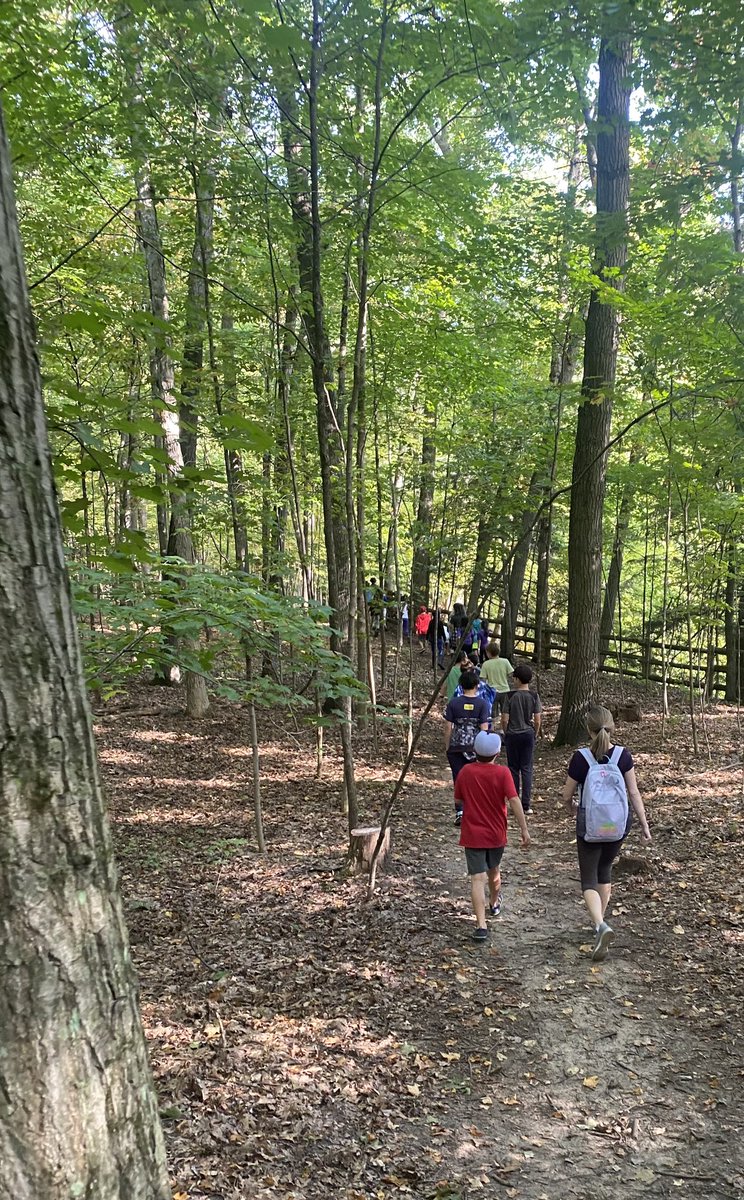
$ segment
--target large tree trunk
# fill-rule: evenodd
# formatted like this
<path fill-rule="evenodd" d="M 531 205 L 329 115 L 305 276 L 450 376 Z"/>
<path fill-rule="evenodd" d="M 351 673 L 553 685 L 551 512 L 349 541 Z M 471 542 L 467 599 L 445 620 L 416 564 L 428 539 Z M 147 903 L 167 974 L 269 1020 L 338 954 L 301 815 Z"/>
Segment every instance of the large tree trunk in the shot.
<path fill-rule="evenodd" d="M 550 560 L 552 539 L 552 504 L 550 500 L 555 481 L 563 410 L 563 389 L 573 382 L 582 335 L 573 327 L 574 309 L 570 299 L 569 276 L 569 255 L 574 243 L 572 220 L 576 205 L 576 194 L 581 175 L 579 147 L 579 132 L 577 128 L 568 174 L 563 226 L 559 281 L 559 299 L 561 314 L 556 321 L 553 334 L 549 380 L 554 390 L 555 402 L 550 404 L 553 427 L 553 450 L 542 492 L 542 501 L 545 505 L 538 521 L 535 537 L 535 550 L 537 567 L 536 580 L 534 658 L 540 667 L 549 668 L 549 648 L 546 630 L 549 607 Z M 594 184 L 594 159 L 589 159 L 590 173 Z"/>
<path fill-rule="evenodd" d="M 567 661 L 562 707 L 555 744 L 576 743 L 582 734 L 584 714 L 594 698 L 599 667 L 602 561 L 602 530 L 608 443 L 612 412 L 612 393 L 616 371 L 619 316 L 616 306 L 602 302 L 596 289 L 591 295 L 586 325 L 582 401 L 579 411 L 573 466 L 568 556 L 569 573 Z M 627 210 L 629 195 L 629 120 L 631 41 L 624 37 L 602 40 L 599 57 L 599 88 L 597 112 L 597 249 L 595 272 L 610 286 L 621 290 L 627 251 Z"/>
<path fill-rule="evenodd" d="M 0 641 L 0 739 L 4 747 L 0 787 L 0 976 L 0 1195 L 10 1200 L 67 1200 L 75 1196 L 109 1200 L 166 1200 L 170 1196 L 157 1108 L 136 1001 L 136 991 L 100 783 L 65 565 L 42 406 L 39 374 L 12 188 L 9 152 L 0 113 L 0 320 L 3 332 L 0 365 L 0 623 L 11 635 Z"/>

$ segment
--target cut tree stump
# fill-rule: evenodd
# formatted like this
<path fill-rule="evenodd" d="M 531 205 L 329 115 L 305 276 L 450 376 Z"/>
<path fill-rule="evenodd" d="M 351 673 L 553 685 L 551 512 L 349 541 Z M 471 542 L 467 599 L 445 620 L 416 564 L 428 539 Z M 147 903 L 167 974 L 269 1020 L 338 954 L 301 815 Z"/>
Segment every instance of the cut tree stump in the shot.
<path fill-rule="evenodd" d="M 352 830 L 350 835 L 349 859 L 358 871 L 369 871 L 372 857 L 380 834 L 380 826 L 374 827 L 359 827 Z M 390 828 L 386 827 L 379 856 L 377 861 L 379 866 L 385 861 L 390 849 Z"/>
<path fill-rule="evenodd" d="M 639 705 L 636 701 L 630 700 L 625 700 L 621 704 L 614 706 L 611 710 L 614 719 L 629 723 L 637 723 L 641 721 L 641 710 Z"/>

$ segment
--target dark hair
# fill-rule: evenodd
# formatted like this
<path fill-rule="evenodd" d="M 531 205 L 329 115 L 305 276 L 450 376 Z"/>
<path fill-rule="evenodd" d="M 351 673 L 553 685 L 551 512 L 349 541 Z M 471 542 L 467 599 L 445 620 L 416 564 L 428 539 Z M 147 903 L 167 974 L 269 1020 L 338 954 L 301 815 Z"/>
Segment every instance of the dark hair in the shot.
<path fill-rule="evenodd" d="M 464 691 L 468 691 L 478 687 L 479 677 L 477 673 L 474 669 L 467 669 L 461 672 L 460 683 Z"/>
<path fill-rule="evenodd" d="M 533 677 L 533 672 L 531 667 L 526 663 L 520 663 L 514 668 L 513 675 L 520 683 L 529 684 Z"/>
<path fill-rule="evenodd" d="M 488 643 L 486 647 L 486 653 L 489 658 L 499 657 L 499 644 L 495 640 Z"/>

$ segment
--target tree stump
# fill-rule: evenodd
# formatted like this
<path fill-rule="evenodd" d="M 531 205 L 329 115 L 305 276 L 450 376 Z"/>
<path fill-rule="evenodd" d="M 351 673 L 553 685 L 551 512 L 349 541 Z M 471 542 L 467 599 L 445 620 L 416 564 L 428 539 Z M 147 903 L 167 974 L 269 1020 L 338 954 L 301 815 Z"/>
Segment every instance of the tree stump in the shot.
<path fill-rule="evenodd" d="M 611 709 L 614 720 L 618 720 L 628 723 L 637 723 L 641 721 L 641 712 L 639 704 L 635 701 L 631 700 L 626 700 Z"/>
<path fill-rule="evenodd" d="M 349 858 L 352 865 L 359 871 L 369 871 L 373 854 L 380 834 L 380 826 L 374 827 L 359 827 L 352 830 L 350 836 Z M 378 865 L 382 864 L 388 855 L 390 848 L 390 828 L 386 827 L 377 861 Z"/>

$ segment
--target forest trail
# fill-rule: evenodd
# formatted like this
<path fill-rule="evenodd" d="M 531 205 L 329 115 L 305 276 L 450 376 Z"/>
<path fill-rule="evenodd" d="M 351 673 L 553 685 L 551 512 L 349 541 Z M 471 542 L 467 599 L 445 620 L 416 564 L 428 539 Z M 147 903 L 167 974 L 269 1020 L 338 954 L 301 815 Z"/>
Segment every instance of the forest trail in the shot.
<path fill-rule="evenodd" d="M 592 965 L 569 818 L 556 806 L 567 754 L 540 744 L 532 849 L 521 852 L 514 827 L 504 862 L 505 907 L 484 947 L 471 942 L 472 919 L 438 722 L 431 722 L 393 822 L 393 856 L 373 903 L 364 904 L 364 882 L 338 874 L 344 835 L 336 782 L 314 778 L 304 734 L 269 747 L 264 758 L 268 856 L 253 853 L 247 821 L 249 755 L 234 707 L 196 725 L 168 708 L 149 721 L 112 714 L 98 730 L 114 813 L 134 955 L 142 979 L 144 1016 L 160 1095 L 175 1191 L 180 1200 L 313 1200 L 331 1196 L 357 1200 L 409 1195 L 427 1200 L 465 1200 L 490 1193 L 528 1200 L 627 1197 L 743 1197 L 744 1169 L 740 1144 L 741 906 L 729 877 L 738 852 L 727 813 L 699 839 L 699 785 L 690 789 L 684 730 L 678 729 L 673 754 L 640 753 L 638 763 L 658 837 L 649 852 L 652 874 L 620 877 L 613 902 L 617 939 L 606 964 Z M 386 731 L 381 765 L 360 760 L 359 777 L 367 817 L 379 810 L 399 757 L 399 735 Z M 726 780 L 726 766 L 708 775 L 711 788 Z"/>
<path fill-rule="evenodd" d="M 442 818 L 441 771 L 431 765 L 431 783 L 416 795 L 437 830 L 436 871 L 407 862 L 420 886 L 439 893 L 439 909 L 448 933 L 447 964 L 451 986 L 461 998 L 461 1011 L 446 1029 L 452 1052 L 453 1078 L 462 1082 L 461 1102 L 450 1114 L 451 1129 L 439 1148 L 450 1176 L 434 1195 L 470 1196 L 501 1183 L 508 1195 L 529 1198 L 644 1196 L 744 1196 L 744 1160 L 740 1141 L 741 1060 L 712 1001 L 698 1008 L 688 994 L 689 983 L 674 967 L 681 929 L 655 910 L 655 884 L 625 877 L 618 880 L 612 906 L 617 938 L 605 964 L 591 963 L 592 934 L 581 899 L 572 823 L 556 803 L 566 753 L 544 749 L 538 758 L 537 777 L 554 781 L 550 799 L 538 803 L 530 825 L 533 845 L 522 852 L 514 823 L 503 865 L 504 908 L 501 917 L 489 921 L 491 937 L 485 946 L 468 941 L 473 924 L 462 852 Z M 422 1014 L 419 1033 L 426 1039 L 427 1022 Z"/>

